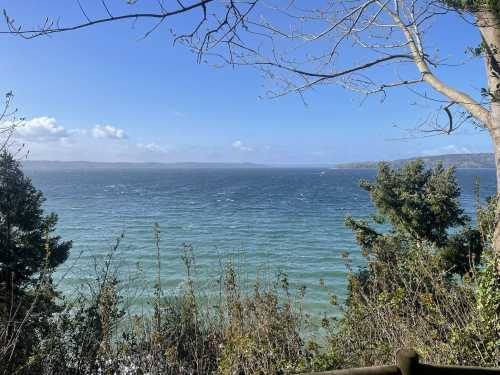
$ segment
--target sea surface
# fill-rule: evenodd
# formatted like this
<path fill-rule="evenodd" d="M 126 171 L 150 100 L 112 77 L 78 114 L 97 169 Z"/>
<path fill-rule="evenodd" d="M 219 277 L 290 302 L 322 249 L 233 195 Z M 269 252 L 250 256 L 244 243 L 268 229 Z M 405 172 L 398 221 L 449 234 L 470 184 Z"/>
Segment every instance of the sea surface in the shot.
<path fill-rule="evenodd" d="M 344 226 L 344 217 L 368 218 L 374 211 L 366 191 L 359 188 L 359 180 L 374 178 L 376 170 L 294 169 L 136 169 L 67 169 L 25 170 L 46 197 L 45 209 L 59 214 L 57 233 L 65 239 L 74 241 L 70 259 L 58 271 L 55 280 L 65 292 L 72 293 L 95 274 L 117 239 L 124 234 L 112 265 L 120 268 L 118 273 L 129 293 L 139 300 L 150 295 L 155 282 L 157 269 L 154 224 L 158 223 L 161 229 L 161 279 L 163 289 L 173 291 L 183 285 L 186 275 L 182 259 L 184 244 L 190 243 L 194 249 L 196 281 L 209 293 L 217 293 L 218 287 L 216 281 L 221 270 L 228 261 L 234 263 L 249 285 L 256 277 L 267 279 L 280 270 L 288 275 L 293 290 L 306 285 L 305 306 L 313 315 L 329 311 L 328 293 L 335 293 L 341 298 L 345 296 L 346 268 L 341 252 L 348 251 L 354 267 L 363 266 L 363 260 L 351 231 Z M 479 176 L 482 198 L 493 194 L 496 188 L 494 170 L 486 169 L 457 170 L 457 176 L 462 188 L 461 202 L 465 210 L 473 216 L 476 204 L 473 181 Z M 328 290 L 319 286 L 322 278 Z"/>

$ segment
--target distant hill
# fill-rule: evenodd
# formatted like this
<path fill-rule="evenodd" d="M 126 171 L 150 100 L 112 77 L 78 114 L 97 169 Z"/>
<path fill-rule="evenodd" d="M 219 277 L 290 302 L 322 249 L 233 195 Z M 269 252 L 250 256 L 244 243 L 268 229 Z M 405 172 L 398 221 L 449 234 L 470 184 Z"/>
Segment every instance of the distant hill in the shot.
<path fill-rule="evenodd" d="M 41 170 L 44 169 L 147 169 L 244 169 L 267 168 L 332 168 L 332 165 L 268 165 L 252 163 L 228 163 L 196 162 L 163 163 L 151 162 L 99 162 L 77 161 L 47 161 L 25 160 L 23 163 L 24 168 Z M 439 161 L 443 162 L 445 167 L 454 166 L 458 168 L 495 168 L 494 156 L 490 153 L 475 153 L 473 154 L 451 154 L 405 159 L 400 159 L 386 162 L 397 168 L 411 160 L 420 159 L 424 161 L 427 166 L 433 166 Z M 333 168 L 340 169 L 376 169 L 379 161 L 368 161 L 364 162 L 344 163 L 333 165 Z"/>
<path fill-rule="evenodd" d="M 242 169 L 263 168 L 267 166 L 263 165 L 250 163 L 212 163 L 192 162 L 170 163 L 166 163 L 146 162 L 142 163 L 138 162 L 99 162 L 77 161 L 46 161 L 26 160 L 22 162 L 24 168 L 29 169 L 234 169 L 238 168 Z"/>
<path fill-rule="evenodd" d="M 495 168 L 495 164 L 494 155 L 491 153 L 473 153 L 471 154 L 449 154 L 433 156 L 425 156 L 407 159 L 402 159 L 390 161 L 386 161 L 393 167 L 398 168 L 410 160 L 422 159 L 428 167 L 433 166 L 438 162 L 442 162 L 445 167 L 454 166 L 461 169 L 470 168 Z M 371 162 L 345 163 L 335 165 L 335 168 L 340 169 L 376 169 L 379 162 L 369 161 Z"/>

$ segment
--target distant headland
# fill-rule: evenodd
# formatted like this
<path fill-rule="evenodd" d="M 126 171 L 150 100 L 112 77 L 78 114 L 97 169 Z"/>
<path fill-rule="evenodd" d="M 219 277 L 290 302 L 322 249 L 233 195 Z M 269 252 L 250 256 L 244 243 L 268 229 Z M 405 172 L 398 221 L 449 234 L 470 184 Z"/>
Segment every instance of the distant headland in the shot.
<path fill-rule="evenodd" d="M 397 168 L 409 161 L 419 159 L 423 160 L 425 164 L 429 167 L 436 165 L 437 162 L 442 162 L 445 167 L 453 166 L 460 169 L 475 168 L 495 168 L 495 164 L 494 155 L 491 153 L 469 153 L 467 154 L 448 154 L 432 156 L 424 156 L 406 159 L 402 159 L 387 161 L 391 166 Z M 379 161 L 368 161 L 366 162 L 360 162 L 336 164 L 334 168 L 341 169 L 376 169 Z"/>
<path fill-rule="evenodd" d="M 226 162 L 174 162 L 170 163 L 154 162 L 101 162 L 79 161 L 59 161 L 37 160 L 24 160 L 22 163 L 26 169 L 86 169 L 246 169 L 269 168 L 307 168 L 350 169 L 376 169 L 380 161 L 372 161 L 332 164 L 262 164 L 247 162 L 236 163 Z M 467 154 L 448 154 L 432 156 L 425 156 L 387 161 L 391 166 L 397 168 L 411 160 L 421 159 L 429 167 L 434 166 L 437 162 L 442 162 L 445 167 L 453 166 L 460 169 L 481 168 L 495 168 L 494 154 L 490 153 L 471 153 Z"/>

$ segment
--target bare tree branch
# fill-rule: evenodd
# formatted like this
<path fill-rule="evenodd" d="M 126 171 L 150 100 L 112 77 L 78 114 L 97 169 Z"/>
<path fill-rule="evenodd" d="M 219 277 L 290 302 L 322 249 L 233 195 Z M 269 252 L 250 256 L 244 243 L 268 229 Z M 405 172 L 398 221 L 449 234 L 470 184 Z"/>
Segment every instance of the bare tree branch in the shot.
<path fill-rule="evenodd" d="M 103 18 L 98 19 L 91 21 L 81 6 L 80 2 L 78 1 L 81 10 L 84 14 L 87 20 L 85 23 L 64 27 L 60 27 L 58 23 L 54 21 L 46 22 L 43 27 L 36 29 L 23 30 L 21 26 L 17 26 L 14 20 L 10 17 L 4 8 L 3 13 L 4 17 L 9 29 L 8 31 L 0 31 L 0 34 L 14 34 L 22 37 L 26 39 L 31 39 L 46 35 L 63 32 L 73 31 L 90 27 L 100 24 L 115 22 L 130 19 L 163 19 L 191 11 L 198 8 L 204 8 L 209 3 L 213 2 L 215 0 L 201 0 L 188 6 L 182 6 L 181 8 L 168 12 L 163 10 L 156 13 L 134 13 L 117 16 L 112 16 L 107 6 L 103 3 L 108 16 Z"/>
<path fill-rule="evenodd" d="M 12 109 L 12 103 L 14 96 L 12 92 L 8 92 L 5 96 L 5 100 L 3 106 L 3 108 L 0 113 L 0 153 L 8 149 L 14 144 L 13 140 L 13 136 L 16 129 L 22 125 L 24 118 L 17 118 L 17 109 Z"/>

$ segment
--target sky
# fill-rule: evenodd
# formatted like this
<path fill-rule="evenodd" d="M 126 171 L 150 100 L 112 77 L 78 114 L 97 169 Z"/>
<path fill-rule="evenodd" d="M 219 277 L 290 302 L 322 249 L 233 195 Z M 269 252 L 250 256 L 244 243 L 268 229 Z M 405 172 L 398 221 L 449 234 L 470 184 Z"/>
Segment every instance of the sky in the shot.
<path fill-rule="evenodd" d="M 69 160 L 146 162 L 248 162 L 272 164 L 325 164 L 370 160 L 388 160 L 417 156 L 469 152 L 492 152 L 488 133 L 468 126 L 454 134 L 429 137 L 425 134 L 405 131 L 421 122 L 435 107 L 406 89 L 396 89 L 382 102 L 379 97 L 364 98 L 333 84 L 306 92 L 305 101 L 293 94 L 271 99 L 265 95 L 270 85 L 256 70 L 246 67 L 237 68 L 198 63 L 195 55 L 181 45 L 173 46 L 169 28 L 181 27 L 193 20 L 188 17 L 177 17 L 172 23 L 163 25 L 147 38 L 142 38 L 148 25 L 128 22 L 116 23 L 29 40 L 9 35 L 0 35 L 0 45 L 4 56 L 0 61 L 0 91 L 14 93 L 14 105 L 26 120 L 15 136 L 17 142 L 26 144 L 31 160 Z M 77 3 L 69 0 L 0 0 L 0 4 L 19 24 L 40 25 L 47 16 L 60 16 L 63 23 L 83 21 Z M 465 49 L 478 43 L 477 31 L 465 22 L 446 18 L 441 21 L 428 41 L 452 57 L 463 58 Z M 477 95 L 484 81 L 484 63 L 477 60 L 463 66 L 446 68 L 439 72 L 445 80 Z M 98 0 L 81 0 L 82 4 L 91 16 L 103 15 Z M 0 29 L 7 29 L 2 19 Z"/>

